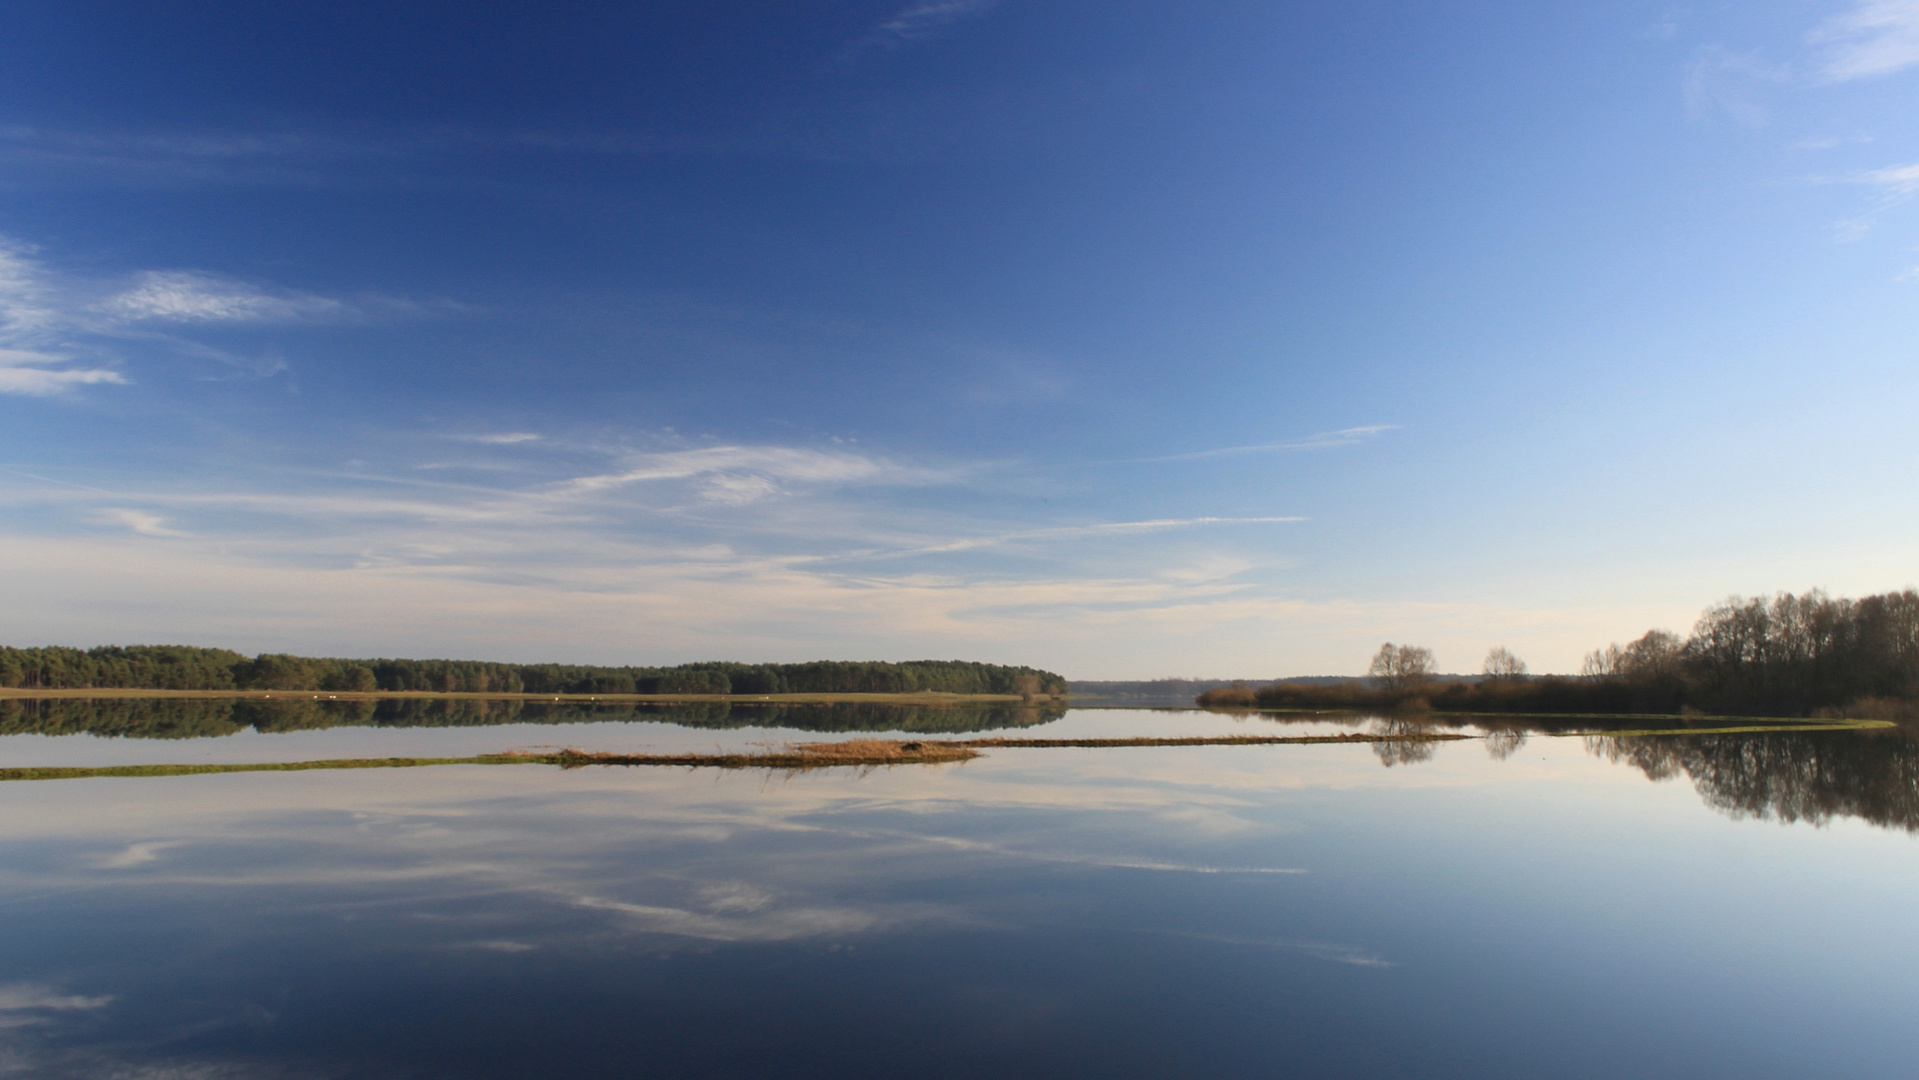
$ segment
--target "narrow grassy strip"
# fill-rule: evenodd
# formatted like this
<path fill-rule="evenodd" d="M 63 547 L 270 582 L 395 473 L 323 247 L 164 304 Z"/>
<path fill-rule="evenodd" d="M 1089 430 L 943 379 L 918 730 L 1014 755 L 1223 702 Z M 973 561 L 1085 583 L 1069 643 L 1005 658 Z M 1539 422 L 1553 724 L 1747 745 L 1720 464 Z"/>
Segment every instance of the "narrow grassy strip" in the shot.
<path fill-rule="evenodd" d="M 0 768 L 0 781 L 194 775 L 230 773 L 421 767 L 429 766 L 542 764 L 571 768 L 593 765 L 712 767 L 731 769 L 757 768 L 800 770 L 834 766 L 870 766 L 958 761 L 978 756 L 977 751 L 954 743 L 938 741 L 851 740 L 835 743 L 803 744 L 779 750 L 705 754 L 628 754 L 592 753 L 569 749 L 550 754 L 515 753 L 466 757 L 337 759 L 296 762 L 200 764 L 162 764 L 92 767 L 40 767 Z"/>
<path fill-rule="evenodd" d="M 92 767 L 0 767 L 0 782 L 97 778 L 129 778 L 232 773 L 427 767 L 451 765 L 550 765 L 573 769 L 590 765 L 755 768 L 795 771 L 841 766 L 868 767 L 956 762 L 978 757 L 978 750 L 996 748 L 1107 748 L 1196 746 L 1352 744 L 1456 741 L 1483 737 L 1453 732 L 1409 732 L 1287 736 L 1254 735 L 1056 739 L 995 737 L 966 740 L 911 740 L 856 739 L 837 742 L 796 744 L 777 750 L 703 754 L 631 754 L 597 753 L 568 749 L 549 754 L 515 753 L 461 757 L 399 757 L 255 763 L 159 764 Z M 1887 721 L 1849 721 L 1837 723 L 1556 733 L 1539 733 L 1557 737 L 1626 737 L 1766 733 L 1785 731 L 1850 731 L 1896 727 Z"/>
<path fill-rule="evenodd" d="M 1386 709 L 1340 708 L 1313 709 L 1297 708 L 1212 706 L 1183 711 L 1201 711 L 1233 715 L 1338 716 L 1389 717 L 1408 720 L 1466 718 L 1499 718 L 1545 720 L 1666 720 L 1697 724 L 1724 721 L 1745 724 L 1803 724 L 1809 722 L 1807 717 L 1780 717 L 1703 714 L 1571 713 L 1422 710 L 1401 711 Z M 1821 718 L 1820 722 L 1847 723 L 1866 723 L 1845 718 Z"/>
<path fill-rule="evenodd" d="M 1220 736 L 1050 739 L 1038 738 L 986 738 L 954 741 L 954 745 L 978 749 L 991 748 L 1095 748 L 1240 745 L 1313 744 L 1452 741 L 1479 737 L 1453 732 L 1351 733 L 1304 736 L 1265 736 L 1243 735 Z"/>
<path fill-rule="evenodd" d="M 30 767 L 0 768 L 0 781 L 17 780 L 43 780 L 112 777 L 145 777 L 249 772 L 276 772 L 341 769 L 398 768 L 467 764 L 492 765 L 538 763 L 541 758 L 512 755 L 489 755 L 458 758 L 401 758 L 333 759 L 297 762 L 174 764 L 157 764 L 97 767 Z"/>
<path fill-rule="evenodd" d="M 910 740 L 857 739 L 834 742 L 790 745 L 781 750 L 693 755 L 587 753 L 571 749 L 540 759 L 567 767 L 590 765 L 666 765 L 795 770 L 837 766 L 869 766 L 936 763 L 966 760 L 978 756 L 977 751 L 960 742 L 937 740 Z"/>
<path fill-rule="evenodd" d="M 1701 736 L 1708 735 L 1795 732 L 1880 730 L 1898 727 L 1893 721 L 1859 720 L 1821 723 L 1770 723 L 1761 725 L 1664 729 L 1606 730 L 1537 733 L 1551 737 L 1635 737 L 1658 736 Z"/>

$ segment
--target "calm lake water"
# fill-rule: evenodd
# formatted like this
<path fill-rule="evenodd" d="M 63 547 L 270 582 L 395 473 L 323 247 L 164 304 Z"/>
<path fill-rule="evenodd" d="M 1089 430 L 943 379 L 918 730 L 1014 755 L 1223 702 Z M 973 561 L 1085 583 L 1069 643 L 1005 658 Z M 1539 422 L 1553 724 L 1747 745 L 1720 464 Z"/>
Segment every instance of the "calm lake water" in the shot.
<path fill-rule="evenodd" d="M 964 764 L 781 774 L 664 768 L 485 766 L 0 783 L 0 1074 L 21 1076 L 354 1077 L 1909 1077 L 1919 1056 L 1919 753 L 1899 734 L 1814 733 L 1605 740 L 1513 733 L 1446 744 L 995 750 Z M 226 703 L 5 705 L 0 715 L 0 767 L 467 754 L 537 747 L 703 750 L 848 732 L 1030 729 L 1050 736 L 1334 731 L 1382 721 L 1292 723 L 1194 712 L 727 709 L 692 711 L 364 708 L 294 703 L 238 714 Z"/>

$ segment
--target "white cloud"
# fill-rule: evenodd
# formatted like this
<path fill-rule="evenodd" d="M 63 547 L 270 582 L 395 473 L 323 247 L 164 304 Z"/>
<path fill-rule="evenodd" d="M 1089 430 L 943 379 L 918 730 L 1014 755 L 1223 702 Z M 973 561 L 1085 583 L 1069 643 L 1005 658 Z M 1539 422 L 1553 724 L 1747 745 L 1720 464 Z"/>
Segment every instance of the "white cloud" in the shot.
<path fill-rule="evenodd" d="M 120 508 L 106 508 L 99 512 L 95 519 L 103 523 L 121 525 L 138 534 L 159 537 L 179 537 L 187 534 L 165 527 L 165 519 L 152 514 L 136 510 Z"/>
<path fill-rule="evenodd" d="M 1006 545 L 1026 541 L 1059 541 L 1099 536 L 1134 535 L 1215 525 L 1293 523 L 1303 522 L 1304 518 L 1295 516 L 1263 517 L 1204 517 L 1177 519 L 1164 519 L 1056 527 L 961 539 L 930 546 L 906 549 L 897 554 L 929 554 L 954 552 Z"/>
<path fill-rule="evenodd" d="M 1140 460 L 1132 463 L 1145 463 L 1195 460 L 1251 454 L 1304 451 L 1339 448 L 1364 443 L 1399 426 L 1390 424 L 1374 424 L 1317 433 L 1291 441 L 1221 448 Z"/>
<path fill-rule="evenodd" d="M 275 289 L 212 273 L 184 270 L 143 272 L 113 285 L 57 275 L 34 258 L 34 248 L 0 237 L 0 393 L 44 396 L 91 384 L 121 384 L 129 381 L 113 368 L 120 354 L 133 345 L 158 350 L 173 362 L 202 361 L 217 365 L 207 378 L 268 377 L 287 368 L 285 360 L 273 352 L 250 357 L 191 338 L 194 328 L 351 322 L 376 317 L 417 317 L 430 309 L 409 301 L 367 294 L 348 301 L 304 292 Z M 457 310 L 457 305 L 439 304 L 430 310 Z"/>
<path fill-rule="evenodd" d="M 1066 524 L 967 536 L 952 527 L 973 514 L 890 509 L 838 494 L 840 483 L 935 482 L 933 470 L 844 452 L 764 446 L 650 454 L 610 477 L 665 477 L 682 497 L 663 507 L 534 484 L 517 488 L 386 482 L 376 477 L 337 477 L 328 490 L 144 492 L 0 481 L 0 508 L 15 527 L 0 533 L 0 582 L 16 615 L 51 634 L 146 636 L 185 634 L 255 648 L 459 651 L 471 655 L 592 652 L 791 656 L 795 647 L 825 655 L 958 650 L 1012 659 L 1035 642 L 1085 630 L 1105 642 L 1109 617 L 1128 611 L 1155 625 L 1154 640 L 1164 645 L 1170 625 L 1221 627 L 1255 612 L 1221 604 L 1258 587 L 1243 572 L 1272 560 L 1237 546 L 1272 543 L 1262 531 L 1294 517 L 1194 517 Z M 971 553 L 1018 548 L 1025 565 L 1016 573 Z M 1223 534 L 1183 538 L 1177 559 L 1168 559 L 1161 536 L 1178 531 Z M 913 557 L 912 570 L 883 572 L 887 559 Z M 114 525 L 120 533 L 71 526 L 77 521 Z"/>
<path fill-rule="evenodd" d="M 574 901 L 580 907 L 621 913 L 643 932 L 718 941 L 778 941 L 821 936 L 832 936 L 880 929 L 901 921 L 897 916 L 890 918 L 877 911 L 850 907 L 804 907 L 766 911 L 757 908 L 747 911 L 722 905 L 710 905 L 707 913 L 680 908 L 629 903 L 585 895 Z"/>
<path fill-rule="evenodd" d="M 699 493 L 705 501 L 725 505 L 741 506 L 781 492 L 781 488 L 775 482 L 763 476 L 738 475 L 723 473 L 705 478 L 699 486 Z"/>
<path fill-rule="evenodd" d="M 1255 568 L 1256 564 L 1246 559 L 1215 554 L 1183 565 L 1170 567 L 1158 571 L 1156 576 L 1180 584 L 1194 585 L 1230 579 Z"/>
<path fill-rule="evenodd" d="M 131 844 L 121 851 L 97 860 L 95 866 L 104 869 L 125 869 L 157 862 L 163 851 L 185 845 L 183 841 L 151 841 Z"/>
<path fill-rule="evenodd" d="M 1767 88 L 1786 81 L 1786 71 L 1763 62 L 1757 53 L 1732 53 L 1716 46 L 1709 46 L 1701 51 L 1686 68 L 1684 92 L 1688 112 L 1697 120 L 1722 113 L 1743 126 L 1763 127 L 1770 117 L 1761 100 Z"/>
<path fill-rule="evenodd" d="M 542 436 L 536 433 L 524 432 L 506 432 L 504 433 L 475 435 L 464 437 L 465 441 L 498 445 L 510 445 L 542 440 Z"/>
<path fill-rule="evenodd" d="M 0 393 L 28 396 L 45 396 L 59 393 L 77 386 L 95 384 L 120 384 L 126 381 L 119 373 L 104 369 L 47 368 L 27 365 L 61 363 L 67 362 L 62 357 L 28 354 L 29 359 L 15 359 L 23 354 L 13 350 L 0 350 Z"/>
<path fill-rule="evenodd" d="M 1919 63 L 1919 0 L 1862 0 L 1853 9 L 1820 25 L 1808 36 L 1813 43 L 1828 46 L 1823 72 L 1829 80 L 1843 81 L 1889 74 Z"/>
<path fill-rule="evenodd" d="M 538 946 L 528 943 L 510 940 L 484 940 L 464 943 L 459 947 L 511 954 L 521 953 L 536 950 Z"/>
<path fill-rule="evenodd" d="M 1905 199 L 1919 192 L 1919 163 L 1879 169 L 1861 174 L 1858 178 L 1859 182 L 1879 187 L 1888 198 Z"/>
<path fill-rule="evenodd" d="M 1643 27 L 1638 33 L 1639 38 L 1650 40 L 1669 40 L 1677 36 L 1683 26 L 1681 19 L 1682 11 L 1668 11 L 1659 19 Z"/>
<path fill-rule="evenodd" d="M 406 655 L 432 653 L 529 660 L 563 657 L 593 662 L 674 662 L 716 656 L 777 660 L 864 656 L 903 659 L 923 653 L 1041 664 L 1074 676 L 1320 674 L 1360 670 L 1382 636 L 1404 637 L 1478 658 L 1488 640 L 1512 640 L 1542 670 L 1555 670 L 1547 656 L 1563 652 L 1574 666 L 1599 625 L 1655 625 L 1673 621 L 1669 612 L 1518 611 L 1479 605 L 1366 604 L 1292 599 L 1258 583 L 1166 579 L 1150 543 L 1098 573 L 1075 565 L 1070 546 L 1057 567 L 1040 573 L 962 573 L 959 567 L 901 573 L 841 573 L 790 557 L 595 536 L 536 524 L 417 528 L 362 523 L 338 538 L 207 533 L 162 544 L 100 536 L 39 538 L 0 534 L 0 583 L 13 618 L 51 639 L 101 640 L 108 625 L 123 640 L 195 639 L 255 651 Z M 397 548 L 413 536 L 437 539 L 450 550 L 435 558 L 408 557 Z M 352 554 L 371 546 L 396 557 L 359 561 Z"/>
<path fill-rule="evenodd" d="M 1792 144 L 1793 149 L 1810 150 L 1821 150 L 1850 145 L 1870 143 L 1876 140 L 1874 135 L 1862 133 L 1849 136 L 1832 136 L 1803 140 Z"/>
<path fill-rule="evenodd" d="M 851 59 L 870 49 L 891 49 L 935 37 L 955 22 L 984 13 L 996 5 L 998 0 L 925 0 L 904 8 L 872 29 L 843 52 L 842 59 Z"/>
<path fill-rule="evenodd" d="M 52 988 L 37 984 L 16 983 L 0 986 L 0 1011 L 37 1010 L 56 1010 L 60 1011 L 89 1010 L 102 1008 L 114 999 L 110 996 L 87 996 L 64 994 Z"/>
<path fill-rule="evenodd" d="M 55 394 L 81 385 L 125 382 L 121 374 L 105 368 L 72 366 L 57 330 L 62 319 L 42 270 L 31 258 L 31 249 L 0 238 L 0 393 L 39 396 Z"/>
<path fill-rule="evenodd" d="M 48 330 L 54 321 L 54 313 L 49 307 L 40 269 L 31 259 L 32 249 L 0 238 L 0 335 L 15 339 Z"/>
<path fill-rule="evenodd" d="M 721 493 L 720 502 L 750 489 L 766 495 L 776 481 L 818 484 L 897 483 L 924 482 L 939 477 L 930 471 L 905 467 L 847 452 L 771 446 L 726 446 L 642 455 L 632 460 L 623 471 L 574 478 L 555 487 L 559 494 L 584 495 L 641 482 L 708 478 L 708 490 Z"/>
<path fill-rule="evenodd" d="M 271 292 L 244 282 L 214 274 L 191 271 L 155 271 L 138 274 L 134 287 L 106 300 L 101 309 L 124 319 L 196 323 L 281 323 L 331 321 L 358 317 L 358 310 L 339 300 L 301 292 Z"/>
<path fill-rule="evenodd" d="M 1828 178 L 1825 182 L 1847 182 L 1877 188 L 1880 196 L 1876 206 L 1857 216 L 1835 222 L 1834 238 L 1840 242 L 1856 242 L 1864 239 L 1876 229 L 1884 212 L 1894 206 L 1910 199 L 1919 192 L 1919 163 L 1860 172 L 1847 177 Z"/>

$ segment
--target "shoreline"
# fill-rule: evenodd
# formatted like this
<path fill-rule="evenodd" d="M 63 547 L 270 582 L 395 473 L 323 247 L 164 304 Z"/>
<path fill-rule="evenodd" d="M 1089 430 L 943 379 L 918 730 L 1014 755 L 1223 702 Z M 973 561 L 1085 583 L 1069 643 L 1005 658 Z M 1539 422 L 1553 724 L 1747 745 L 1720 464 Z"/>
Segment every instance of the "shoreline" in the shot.
<path fill-rule="evenodd" d="M 0 688 L 0 699 L 98 699 L 350 701 L 403 700 L 488 700 L 573 703 L 722 703 L 817 704 L 965 705 L 982 704 L 1042 707 L 1067 705 L 1066 699 L 1048 697 L 1029 700 L 1017 695 L 961 694 L 932 691 L 906 693 L 667 694 L 547 694 L 492 692 L 256 690 L 177 690 L 133 688 Z"/>

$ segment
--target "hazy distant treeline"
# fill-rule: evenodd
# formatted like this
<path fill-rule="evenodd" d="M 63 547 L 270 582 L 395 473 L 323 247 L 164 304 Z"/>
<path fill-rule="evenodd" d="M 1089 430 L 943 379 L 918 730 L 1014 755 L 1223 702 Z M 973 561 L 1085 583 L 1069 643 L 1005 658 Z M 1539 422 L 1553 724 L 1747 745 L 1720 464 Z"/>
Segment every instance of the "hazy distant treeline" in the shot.
<path fill-rule="evenodd" d="M 1066 684 L 1061 676 L 1032 668 L 960 661 L 868 662 L 819 661 L 793 664 L 696 663 L 667 668 L 394 659 L 359 660 L 264 654 L 251 658 L 234 651 L 186 646 L 103 646 L 84 650 L 64 647 L 0 648 L 0 686 L 33 689 L 107 688 L 205 690 L 424 691 L 482 693 L 647 694 L 902 693 L 929 691 L 965 694 L 1011 694 L 1032 697 L 1064 693 Z"/>
<path fill-rule="evenodd" d="M 1405 646 L 1384 648 L 1374 662 L 1374 678 L 1335 686 L 1310 686 L 1293 683 L 1210 692 L 1200 697 L 1203 704 L 1299 708 L 1430 708 L 1450 711 L 1568 713 L 1676 713 L 1688 709 L 1725 714 L 1803 716 L 1830 711 L 1865 716 L 1910 716 L 1919 706 L 1919 593 L 1910 589 L 1855 600 L 1831 597 L 1820 591 L 1751 599 L 1734 597 L 1705 611 L 1687 638 L 1657 629 L 1626 645 L 1611 645 L 1587 655 L 1581 676 L 1527 676 L 1523 664 L 1501 648 L 1488 655 L 1487 673 L 1474 683 L 1431 678 L 1429 651 Z"/>

